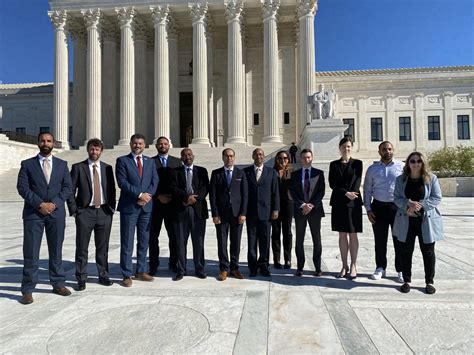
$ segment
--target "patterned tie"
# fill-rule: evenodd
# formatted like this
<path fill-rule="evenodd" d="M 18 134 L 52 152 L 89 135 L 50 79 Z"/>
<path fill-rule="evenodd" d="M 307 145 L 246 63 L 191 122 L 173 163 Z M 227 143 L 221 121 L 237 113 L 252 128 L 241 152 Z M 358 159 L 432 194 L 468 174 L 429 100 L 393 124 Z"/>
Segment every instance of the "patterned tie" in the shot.
<path fill-rule="evenodd" d="M 309 202 L 310 196 L 310 182 L 309 169 L 305 169 L 304 188 L 304 194 L 305 202 Z"/>
<path fill-rule="evenodd" d="M 230 187 L 231 183 L 232 176 L 231 171 L 232 170 L 228 169 L 226 171 L 226 178 L 228 187 Z"/>
<path fill-rule="evenodd" d="M 166 168 L 167 166 L 167 158 L 163 156 L 161 157 L 160 158 L 162 167 Z"/>
<path fill-rule="evenodd" d="M 101 206 L 101 191 L 99 175 L 97 171 L 97 164 L 93 163 L 93 191 L 94 195 L 93 202 L 95 207 L 98 208 Z"/>
<path fill-rule="evenodd" d="M 141 160 L 141 157 L 139 156 L 135 157 L 137 158 L 137 162 L 138 170 L 140 178 L 142 178 L 143 174 L 143 168 Z"/>
<path fill-rule="evenodd" d="M 262 173 L 262 172 L 261 168 L 258 167 L 256 171 L 256 180 L 258 183 L 261 177 Z"/>
<path fill-rule="evenodd" d="M 187 167 L 186 170 L 186 191 L 188 195 L 189 195 L 193 194 L 192 179 L 193 175 L 192 174 L 192 169 L 189 167 Z"/>
<path fill-rule="evenodd" d="M 43 172 L 47 183 L 48 185 L 50 181 L 51 171 L 51 166 L 48 158 L 45 158 L 43 162 Z"/>

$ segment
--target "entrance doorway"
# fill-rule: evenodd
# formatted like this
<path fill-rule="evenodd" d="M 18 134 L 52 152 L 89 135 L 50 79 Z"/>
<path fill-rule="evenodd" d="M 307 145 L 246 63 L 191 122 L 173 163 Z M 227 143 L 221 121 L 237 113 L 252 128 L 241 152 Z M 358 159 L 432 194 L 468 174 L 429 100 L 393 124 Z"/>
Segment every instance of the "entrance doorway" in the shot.
<path fill-rule="evenodd" d="M 180 143 L 181 147 L 187 147 L 192 142 L 193 134 L 193 96 L 192 92 L 180 92 L 180 99 L 179 97 L 180 107 L 179 113 L 180 119 Z"/>

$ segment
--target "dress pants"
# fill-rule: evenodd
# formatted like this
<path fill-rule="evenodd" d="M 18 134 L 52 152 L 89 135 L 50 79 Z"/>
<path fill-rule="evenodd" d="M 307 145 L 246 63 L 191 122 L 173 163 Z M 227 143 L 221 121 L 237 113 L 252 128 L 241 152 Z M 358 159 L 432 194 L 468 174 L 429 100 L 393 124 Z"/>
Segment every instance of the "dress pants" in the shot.
<path fill-rule="evenodd" d="M 248 265 L 250 273 L 255 273 L 259 270 L 268 270 L 269 266 L 270 237 L 271 229 L 271 222 L 266 220 L 259 220 L 247 219 L 248 247 Z M 259 253 L 258 261 L 257 258 L 257 254 Z"/>
<path fill-rule="evenodd" d="M 315 209 L 306 216 L 299 212 L 295 214 L 296 235 L 295 250 L 297 261 L 297 270 L 303 270 L 305 263 L 304 241 L 305 237 L 307 223 L 309 225 L 313 243 L 313 261 L 316 272 L 321 272 L 321 257 L 322 253 L 321 234 L 321 217 L 317 215 Z"/>
<path fill-rule="evenodd" d="M 206 220 L 201 219 L 197 216 L 193 207 L 189 206 L 184 210 L 186 211 L 180 213 L 178 217 L 178 222 L 174 222 L 175 231 L 177 238 L 178 259 L 177 268 L 177 272 L 184 274 L 186 273 L 187 256 L 187 246 L 189 235 L 191 233 L 191 237 L 193 249 L 193 257 L 195 272 L 204 272 L 205 261 L 204 252 L 204 240 L 206 224 Z"/>
<path fill-rule="evenodd" d="M 79 209 L 75 218 L 76 226 L 76 249 L 75 253 L 76 273 L 76 279 L 79 281 L 87 281 L 88 249 L 92 232 L 94 230 L 94 240 L 96 249 L 95 258 L 99 278 L 104 278 L 108 277 L 108 256 L 109 244 L 112 221 L 112 213 L 106 213 L 105 206 L 100 208 L 91 207 Z"/>
<path fill-rule="evenodd" d="M 23 254 L 24 263 L 21 290 L 23 294 L 32 293 L 37 284 L 39 271 L 39 260 L 40 248 L 44 230 L 46 233 L 49 257 L 49 276 L 51 284 L 55 288 L 60 288 L 65 286 L 65 275 L 62 263 L 62 248 L 64 239 L 65 221 L 65 217 L 53 218 L 50 216 L 46 216 L 40 219 L 23 220 L 24 229 Z"/>
<path fill-rule="evenodd" d="M 137 264 L 136 273 L 141 273 L 146 272 L 146 259 L 149 241 L 149 236 L 151 217 L 151 212 L 145 212 L 140 208 L 138 212 L 129 214 L 125 213 L 120 213 L 121 252 L 120 253 L 120 265 L 123 277 L 131 277 L 133 273 L 132 257 L 133 253 L 135 228 L 137 232 Z"/>
<path fill-rule="evenodd" d="M 292 234 L 291 227 L 293 216 L 293 202 L 285 204 L 287 206 L 282 206 L 277 220 L 272 221 L 272 230 L 271 237 L 272 243 L 273 259 L 275 264 L 280 263 L 281 247 L 281 241 L 280 234 L 282 234 L 283 242 L 283 246 L 284 262 L 291 262 L 292 238 Z"/>
<path fill-rule="evenodd" d="M 412 274 L 412 259 L 416 236 L 418 236 L 419 244 L 423 259 L 426 284 L 433 284 L 434 280 L 436 259 L 434 250 L 435 242 L 425 244 L 423 241 L 421 225 L 422 223 L 422 217 L 417 218 L 410 218 L 406 241 L 404 242 L 399 242 L 399 249 L 401 254 L 403 278 L 405 282 L 410 283 Z"/>
<path fill-rule="evenodd" d="M 376 223 L 372 224 L 374 235 L 376 268 L 382 267 L 385 271 L 387 267 L 387 245 L 389 226 L 393 231 L 393 227 L 397 208 L 395 204 L 391 202 L 382 202 L 377 200 L 373 200 L 371 207 L 376 217 L 375 216 Z M 402 272 L 401 259 L 399 250 L 399 242 L 396 237 L 392 236 L 395 254 L 395 268 L 397 272 Z"/>
<path fill-rule="evenodd" d="M 221 223 L 216 225 L 216 229 L 218 249 L 219 267 L 220 271 L 233 271 L 239 269 L 239 265 L 240 247 L 243 224 L 238 224 L 238 217 L 230 217 L 225 219 L 221 219 Z M 230 263 L 228 253 L 227 244 L 227 239 L 230 239 Z"/>
<path fill-rule="evenodd" d="M 176 268 L 178 256 L 177 255 L 177 242 L 173 222 L 169 216 L 163 213 L 163 209 L 170 208 L 166 205 L 163 205 L 158 202 L 154 202 L 160 206 L 153 209 L 151 226 L 150 230 L 149 247 L 149 268 L 151 273 L 155 273 L 158 268 L 160 263 L 159 258 L 160 253 L 159 242 L 159 237 L 163 222 L 164 222 L 169 241 L 169 268 L 174 269 Z"/>

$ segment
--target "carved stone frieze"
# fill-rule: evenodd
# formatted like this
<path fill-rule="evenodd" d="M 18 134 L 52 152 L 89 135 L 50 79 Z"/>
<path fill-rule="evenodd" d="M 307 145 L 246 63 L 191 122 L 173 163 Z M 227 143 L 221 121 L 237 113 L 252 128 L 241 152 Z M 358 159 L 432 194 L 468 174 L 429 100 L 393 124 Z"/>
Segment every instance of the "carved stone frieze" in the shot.
<path fill-rule="evenodd" d="M 399 104 L 406 105 L 406 104 L 410 104 L 410 98 L 408 97 L 400 97 L 399 100 Z"/>
<path fill-rule="evenodd" d="M 77 18 L 70 18 L 68 22 L 68 26 L 67 27 L 71 35 L 72 39 L 75 43 L 81 42 L 85 43 L 87 39 L 87 34 L 83 19 Z"/>
<path fill-rule="evenodd" d="M 439 97 L 437 96 L 428 96 L 427 98 L 428 102 L 433 104 L 435 103 L 439 103 Z"/>
<path fill-rule="evenodd" d="M 104 17 L 101 22 L 101 33 L 104 41 L 118 41 L 120 37 L 120 32 L 118 27 L 118 23 L 116 18 L 106 17 Z"/>
<path fill-rule="evenodd" d="M 148 30 L 146 19 L 141 16 L 135 16 L 133 23 L 134 33 L 134 38 L 137 40 L 145 41 L 147 40 Z"/>
<path fill-rule="evenodd" d="M 466 95 L 459 95 L 456 97 L 456 101 L 459 103 L 467 103 L 468 101 L 468 96 Z"/>

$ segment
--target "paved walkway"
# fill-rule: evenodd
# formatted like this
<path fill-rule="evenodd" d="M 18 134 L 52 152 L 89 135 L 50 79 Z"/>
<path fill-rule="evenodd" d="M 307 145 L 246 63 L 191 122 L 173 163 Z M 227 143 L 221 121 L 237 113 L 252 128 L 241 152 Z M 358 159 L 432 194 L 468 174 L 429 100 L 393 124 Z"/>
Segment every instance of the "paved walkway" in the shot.
<path fill-rule="evenodd" d="M 271 280 L 260 277 L 254 279 L 217 281 L 217 251 L 214 227 L 209 222 L 206 237 L 207 280 L 201 280 L 189 275 L 177 283 L 171 280 L 172 275 L 166 270 L 167 243 L 162 243 L 164 256 L 159 276 L 152 283 L 134 282 L 133 288 L 124 288 L 117 283 L 108 288 L 97 284 L 95 265 L 90 265 L 90 278 L 85 291 L 62 297 L 52 294 L 47 272 L 48 266 L 45 238 L 42 245 L 40 280 L 33 305 L 19 305 L 22 265 L 22 227 L 20 203 L 0 203 L 0 212 L 3 224 L 0 234 L 0 353 L 60 354 L 123 353 L 180 353 L 238 354 L 339 353 L 358 354 L 381 353 L 471 353 L 474 348 L 473 331 L 474 198 L 444 198 L 440 209 L 443 213 L 447 238 L 436 245 L 437 261 L 435 283 L 436 295 L 425 295 L 421 254 L 417 245 L 415 252 L 412 291 L 408 294 L 401 294 L 395 281 L 392 251 L 389 256 L 388 278 L 380 281 L 369 280 L 368 276 L 373 270 L 373 242 L 370 226 L 365 218 L 364 232 L 361 236 L 358 267 L 359 277 L 353 281 L 334 278 L 340 267 L 336 232 L 330 232 L 330 216 L 323 219 L 323 277 L 315 278 L 308 272 L 302 279 L 292 276 L 297 258 L 293 257 L 293 270 L 273 270 Z M 64 253 L 68 284 L 74 287 L 74 220 L 68 217 Z M 110 251 L 111 276 L 119 282 L 119 224 L 116 216 L 113 226 Z M 240 259 L 247 260 L 245 230 Z M 311 256 L 312 246 L 307 236 L 306 254 Z M 249 270 L 244 266 L 241 270 L 247 275 Z M 90 259 L 94 259 L 92 245 Z"/>

